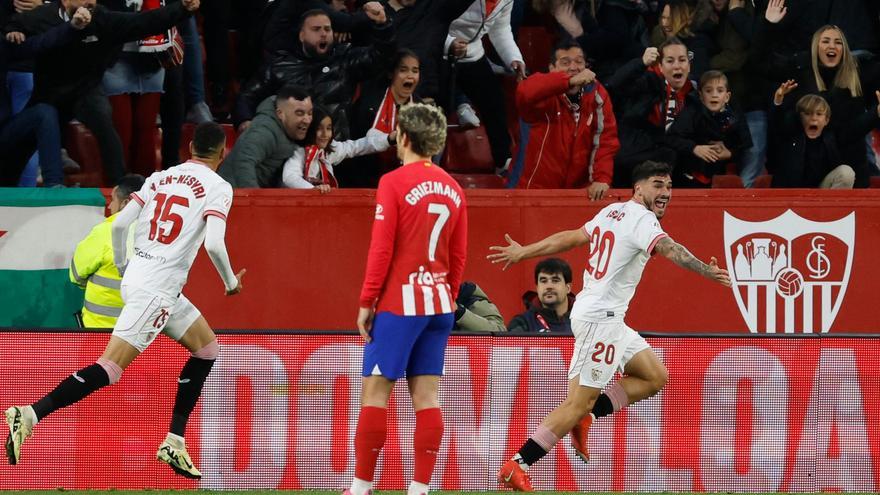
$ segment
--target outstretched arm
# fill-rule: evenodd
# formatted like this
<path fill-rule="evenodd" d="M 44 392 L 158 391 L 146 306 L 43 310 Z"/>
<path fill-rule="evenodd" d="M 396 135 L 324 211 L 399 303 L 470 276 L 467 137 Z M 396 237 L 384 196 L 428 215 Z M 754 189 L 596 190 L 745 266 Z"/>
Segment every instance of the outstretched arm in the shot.
<path fill-rule="evenodd" d="M 498 251 L 486 257 L 493 263 L 505 262 L 503 270 L 507 269 L 510 265 L 525 259 L 555 254 L 569 250 L 573 248 L 589 244 L 590 238 L 583 229 L 578 229 L 558 232 L 540 241 L 524 246 L 513 240 L 507 233 L 504 238 L 508 242 L 508 246 L 491 246 L 489 251 Z"/>
<path fill-rule="evenodd" d="M 709 264 L 704 263 L 692 255 L 685 247 L 668 237 L 664 237 L 658 241 L 655 247 L 655 251 L 668 259 L 677 265 L 697 273 L 709 279 L 717 282 L 727 287 L 731 285 L 730 278 L 727 270 L 718 267 L 716 258 L 712 257 Z"/>
<path fill-rule="evenodd" d="M 230 263 L 225 244 L 225 239 L 226 221 L 215 215 L 208 215 L 206 218 L 206 233 L 204 245 L 205 249 L 217 271 L 223 281 L 225 287 L 226 295 L 233 295 L 239 293 L 242 288 L 241 278 L 245 274 L 246 270 L 242 269 L 238 274 L 234 273 Z"/>

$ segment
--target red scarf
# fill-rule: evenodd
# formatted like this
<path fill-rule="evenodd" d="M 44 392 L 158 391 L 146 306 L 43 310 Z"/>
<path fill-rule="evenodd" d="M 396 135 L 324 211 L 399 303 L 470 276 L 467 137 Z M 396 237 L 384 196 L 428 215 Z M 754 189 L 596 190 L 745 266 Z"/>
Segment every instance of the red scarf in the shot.
<path fill-rule="evenodd" d="M 390 86 L 389 86 L 376 114 L 372 128 L 384 133 L 389 134 L 395 130 L 397 126 L 397 116 L 398 108 Z M 385 173 L 398 167 L 400 165 L 394 146 L 385 151 L 378 154 L 378 159 L 381 164 L 381 173 Z M 411 96 L 409 102 L 413 101 Z"/>
<path fill-rule="evenodd" d="M 149 36 L 136 42 L 137 44 L 137 50 L 132 50 L 134 51 L 150 53 L 161 52 L 172 46 L 171 42 L 173 35 L 170 30 L 155 35 Z M 144 12 L 161 8 L 165 5 L 165 0 L 143 0 L 140 12 Z"/>
<path fill-rule="evenodd" d="M 653 125 L 666 129 L 675 119 L 684 107 L 687 95 L 693 90 L 693 85 L 691 81 L 687 81 L 681 89 L 675 91 L 664 77 L 658 66 L 652 66 L 649 70 L 664 78 L 665 90 L 665 96 L 654 108 L 648 119 Z"/>
<path fill-rule="evenodd" d="M 389 86 L 379 108 L 373 123 L 372 127 L 386 134 L 390 134 L 397 126 L 397 106 L 390 87 Z"/>
<path fill-rule="evenodd" d="M 327 165 L 325 154 L 324 150 L 320 149 L 314 145 L 308 145 L 305 150 L 305 156 L 303 168 L 303 175 L 304 179 L 313 184 L 327 184 L 334 188 L 338 188 L 338 183 L 333 174 L 331 174 Z"/>

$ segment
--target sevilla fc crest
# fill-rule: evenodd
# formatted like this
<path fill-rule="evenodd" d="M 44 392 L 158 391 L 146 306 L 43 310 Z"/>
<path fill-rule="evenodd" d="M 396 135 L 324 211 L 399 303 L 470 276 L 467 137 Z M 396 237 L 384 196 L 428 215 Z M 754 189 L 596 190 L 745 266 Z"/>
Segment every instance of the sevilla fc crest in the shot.
<path fill-rule="evenodd" d="M 790 209 L 781 215 L 768 221 L 754 222 L 741 220 L 725 212 L 724 217 L 724 238 L 727 266 L 730 273 L 735 300 L 751 333 L 809 333 L 829 331 L 842 304 L 851 272 L 855 235 L 855 212 L 833 222 L 817 222 L 804 219 Z"/>

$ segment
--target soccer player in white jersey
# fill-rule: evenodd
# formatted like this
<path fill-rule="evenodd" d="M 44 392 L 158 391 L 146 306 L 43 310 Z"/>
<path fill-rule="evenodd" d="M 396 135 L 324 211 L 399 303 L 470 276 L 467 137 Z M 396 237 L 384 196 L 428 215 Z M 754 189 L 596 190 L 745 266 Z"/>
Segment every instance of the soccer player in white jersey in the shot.
<path fill-rule="evenodd" d="M 686 248 L 672 240 L 659 226 L 671 196 L 671 166 L 647 160 L 633 171 L 634 192 L 630 201 L 608 205 L 581 228 L 556 233 L 538 242 L 524 246 L 505 235 L 508 246 L 491 246 L 488 258 L 494 263 L 505 262 L 504 268 L 524 259 L 555 254 L 585 245 L 589 253 L 582 290 L 578 295 L 571 314 L 575 344 L 568 374 L 569 385 L 567 399 L 550 413 L 514 457 L 501 467 L 497 477 L 501 484 L 519 491 L 533 491 L 527 471 L 529 467 L 549 452 L 564 434 L 572 432 L 572 446 L 583 461 L 588 461 L 587 432 L 594 418 L 604 416 L 657 393 L 668 381 L 668 371 L 643 338 L 624 323 L 624 316 L 650 255 L 658 253 L 680 266 L 726 286 L 730 286 L 728 271 L 718 267 L 714 256 L 707 265 L 694 257 Z M 624 377 L 601 393 L 618 369 Z"/>
<path fill-rule="evenodd" d="M 197 479 L 202 477 L 186 450 L 184 438 L 185 427 L 219 351 L 215 334 L 199 311 L 181 292 L 194 259 L 202 243 L 223 280 L 227 295 L 237 294 L 242 288 L 241 279 L 246 270 L 235 274 L 230 265 L 225 245 L 226 217 L 232 204 L 232 187 L 215 172 L 225 156 L 225 133 L 218 124 L 206 123 L 197 127 L 190 147 L 193 159 L 168 170 L 152 174 L 112 224 L 112 238 L 115 262 L 123 275 L 121 293 L 125 303 L 103 355 L 93 364 L 73 373 L 44 397 L 31 405 L 11 407 L 4 412 L 10 429 L 5 446 L 10 465 L 20 461 L 22 443 L 30 435 L 35 424 L 56 410 L 74 404 L 100 388 L 118 382 L 124 369 L 162 332 L 190 350 L 191 356 L 180 373 L 169 432 L 157 451 L 157 459 L 166 463 L 178 474 Z M 128 227 L 136 221 L 133 258 L 126 264 L 126 242 Z"/>

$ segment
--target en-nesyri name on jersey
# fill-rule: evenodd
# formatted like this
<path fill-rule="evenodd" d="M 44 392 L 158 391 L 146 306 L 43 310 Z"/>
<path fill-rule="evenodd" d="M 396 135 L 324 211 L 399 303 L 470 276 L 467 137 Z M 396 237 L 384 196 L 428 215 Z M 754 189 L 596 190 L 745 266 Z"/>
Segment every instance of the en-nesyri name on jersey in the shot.
<path fill-rule="evenodd" d="M 230 185 L 206 165 L 195 162 L 187 162 L 164 171 L 154 173 L 146 181 L 140 191 L 130 196 L 143 207 L 137 220 L 134 241 L 134 256 L 129 262 L 122 283 L 152 290 L 175 298 L 182 289 L 197 252 L 205 237 L 206 218 L 212 215 L 226 220 L 232 201 L 232 189 Z"/>
<path fill-rule="evenodd" d="M 619 319 L 623 318 L 648 260 L 657 242 L 667 236 L 663 231 L 655 214 L 640 203 L 631 200 L 626 202 L 612 204 L 604 208 L 592 219 L 583 226 L 584 231 L 590 238 L 588 261 L 584 274 L 584 287 L 578 295 L 571 314 L 572 318 L 589 320 L 614 318 Z"/>

